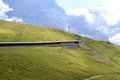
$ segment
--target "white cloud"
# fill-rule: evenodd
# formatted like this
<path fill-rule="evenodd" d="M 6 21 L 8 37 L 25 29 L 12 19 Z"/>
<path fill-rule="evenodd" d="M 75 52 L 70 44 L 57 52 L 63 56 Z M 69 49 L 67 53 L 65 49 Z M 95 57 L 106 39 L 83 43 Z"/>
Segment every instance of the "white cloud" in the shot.
<path fill-rule="evenodd" d="M 117 34 L 110 38 L 109 39 L 110 42 L 115 44 L 120 45 L 120 33 L 117 33 Z"/>
<path fill-rule="evenodd" d="M 98 27 L 98 30 L 107 35 L 110 33 L 110 30 L 108 26 L 107 26 L 102 25 Z"/>
<path fill-rule="evenodd" d="M 14 10 L 8 6 L 10 5 L 4 3 L 3 0 L 0 0 L 0 19 L 10 21 L 18 22 L 22 22 L 24 21 L 20 18 L 14 17 L 10 18 L 5 14 L 8 12 Z"/>
<path fill-rule="evenodd" d="M 5 19 L 9 17 L 6 15 L 7 12 L 13 10 L 13 9 L 8 7 L 10 6 L 4 3 L 3 4 L 3 0 L 0 0 L 0 19 Z"/>
<path fill-rule="evenodd" d="M 101 13 L 104 18 L 105 18 L 108 25 L 113 25 L 117 24 L 120 19 L 120 7 L 119 0 L 103 0 L 103 3 L 100 4 L 104 4 L 100 7 L 94 7 L 96 8 L 92 7 L 95 9 L 103 9 L 103 12 Z M 91 23 L 95 22 L 94 21 L 93 15 L 87 10 L 92 9 L 88 7 L 88 8 L 74 9 L 67 9 L 65 10 L 68 15 L 73 15 L 77 16 L 81 15 L 85 15 L 86 19 Z M 60 0 L 62 1 L 64 1 L 62 0 Z M 65 1 L 67 0 L 64 0 Z"/>
<path fill-rule="evenodd" d="M 19 22 L 23 22 L 24 21 L 20 18 L 14 17 L 5 19 L 7 21 Z"/>
<path fill-rule="evenodd" d="M 86 17 L 87 21 L 89 21 L 91 23 L 95 22 L 94 21 L 93 15 L 91 14 L 87 8 L 83 8 L 79 9 L 65 9 L 66 14 L 68 15 L 72 15 L 77 16 L 84 15 Z"/>
<path fill-rule="evenodd" d="M 117 24 L 120 19 L 120 7 L 119 0 L 104 0 L 103 3 L 103 8 L 104 8 L 106 12 L 105 12 L 103 17 L 107 19 L 106 20 L 108 24 L 108 25 L 112 25 Z"/>

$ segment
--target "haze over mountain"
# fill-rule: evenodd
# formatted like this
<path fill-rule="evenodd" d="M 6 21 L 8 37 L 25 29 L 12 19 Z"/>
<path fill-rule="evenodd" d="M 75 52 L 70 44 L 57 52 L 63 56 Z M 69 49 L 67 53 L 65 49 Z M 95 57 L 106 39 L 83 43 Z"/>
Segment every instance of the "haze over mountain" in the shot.
<path fill-rule="evenodd" d="M 35 25 L 39 25 L 51 27 L 58 27 L 61 29 L 63 28 L 58 26 L 62 24 L 64 25 L 65 22 L 64 21 L 65 12 L 64 11 L 61 7 L 57 6 L 57 5 L 54 0 L 44 0 L 46 1 L 40 0 L 26 0 L 22 1 L 18 0 L 4 0 L 5 2 L 9 4 L 10 7 L 14 9 L 13 11 L 7 13 L 10 18 L 13 17 L 17 17 L 22 19 L 24 23 L 32 24 Z"/>
<path fill-rule="evenodd" d="M 116 35 L 120 30 L 119 31 L 118 27 L 109 27 L 109 26 L 101 14 L 100 14 L 102 10 L 100 9 L 90 9 L 84 10 L 80 12 L 82 14 L 77 16 L 73 15 L 69 15 L 66 11 L 56 4 L 55 0 L 35 0 L 26 0 L 22 1 L 18 0 L 3 0 L 4 2 L 5 3 L 10 5 L 8 6 L 14 10 L 12 10 L 7 12 L 8 19 L 9 18 L 13 20 L 23 21 L 23 23 L 31 24 L 35 25 L 39 25 L 49 27 L 55 28 L 63 30 L 66 30 L 66 27 L 67 29 L 69 25 L 69 31 L 86 36 L 87 36 L 91 37 L 95 39 L 108 41 L 108 39 L 114 41 L 112 36 Z M 94 18 L 94 20 L 89 20 L 90 18 Z M 87 14 L 82 13 L 85 11 L 86 11 Z M 87 15 L 91 15 L 92 13 L 92 17 L 90 17 Z M 119 26 L 119 24 L 116 24 L 116 26 Z"/>

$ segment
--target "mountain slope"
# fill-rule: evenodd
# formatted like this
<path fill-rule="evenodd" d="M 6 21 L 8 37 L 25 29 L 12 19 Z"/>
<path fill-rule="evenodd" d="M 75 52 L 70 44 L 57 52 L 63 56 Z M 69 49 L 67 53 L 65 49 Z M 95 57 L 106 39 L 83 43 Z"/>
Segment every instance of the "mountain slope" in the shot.
<path fill-rule="evenodd" d="M 97 79 L 102 80 L 110 80 L 113 78 L 119 80 L 120 70 L 119 65 L 120 67 L 120 47 L 111 44 L 107 42 L 98 41 L 89 39 L 90 38 L 81 37 L 77 35 L 54 29 L 39 27 L 28 25 L 10 22 L 2 21 L 0 21 L 0 40 L 1 42 L 8 41 L 35 41 L 56 41 L 77 40 L 82 40 L 86 42 L 84 46 L 80 48 L 75 50 L 71 50 L 58 47 L 22 47 L 4 48 L 0 48 L 0 79 L 3 80 L 83 80 L 92 76 L 99 75 L 104 75 L 102 76 Z"/>

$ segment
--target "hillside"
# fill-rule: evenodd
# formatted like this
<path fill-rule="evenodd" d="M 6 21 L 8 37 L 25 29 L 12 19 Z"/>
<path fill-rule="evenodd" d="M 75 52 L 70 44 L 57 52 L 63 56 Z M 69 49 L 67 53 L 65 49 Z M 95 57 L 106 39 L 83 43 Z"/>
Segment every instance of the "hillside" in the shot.
<path fill-rule="evenodd" d="M 120 47 L 114 45 L 107 42 L 98 41 L 83 37 L 77 35 L 54 29 L 33 26 L 24 24 L 9 22 L 4 21 L 0 21 L 0 41 L 3 42 L 24 41 L 24 42 L 31 41 L 37 42 L 40 41 L 56 41 L 77 40 L 81 40 L 85 41 L 86 44 L 82 47 L 78 49 L 72 49 L 72 50 L 59 47 L 20 47 L 4 48 L 0 48 L 0 80 L 84 80 L 88 78 L 95 78 L 92 80 L 120 80 L 120 52 Z"/>

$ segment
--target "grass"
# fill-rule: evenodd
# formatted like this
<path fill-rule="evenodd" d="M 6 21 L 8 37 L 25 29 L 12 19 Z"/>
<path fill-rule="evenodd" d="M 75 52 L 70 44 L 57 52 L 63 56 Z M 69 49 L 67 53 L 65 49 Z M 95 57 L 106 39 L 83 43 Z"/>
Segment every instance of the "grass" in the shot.
<path fill-rule="evenodd" d="M 23 42 L 31 41 L 29 42 L 34 41 L 34 42 L 39 41 L 56 41 L 77 40 L 82 40 L 86 42 L 84 46 L 80 48 L 75 50 L 71 50 L 58 47 L 20 47 L 4 48 L 0 48 L 0 80 L 83 80 L 92 76 L 97 75 L 105 75 L 95 79 L 96 80 L 119 80 L 120 78 L 118 75 L 120 74 L 120 47 L 106 42 L 94 40 L 88 38 L 82 37 L 78 35 L 70 33 L 67 33 L 63 31 L 59 30 L 41 27 L 17 23 L 2 21 L 0 21 L 0 41 L 2 42 L 6 42 L 25 41 Z M 98 60 L 93 54 L 94 53 L 101 56 L 101 57 L 106 59 L 109 60 L 109 63 L 103 62 Z"/>

